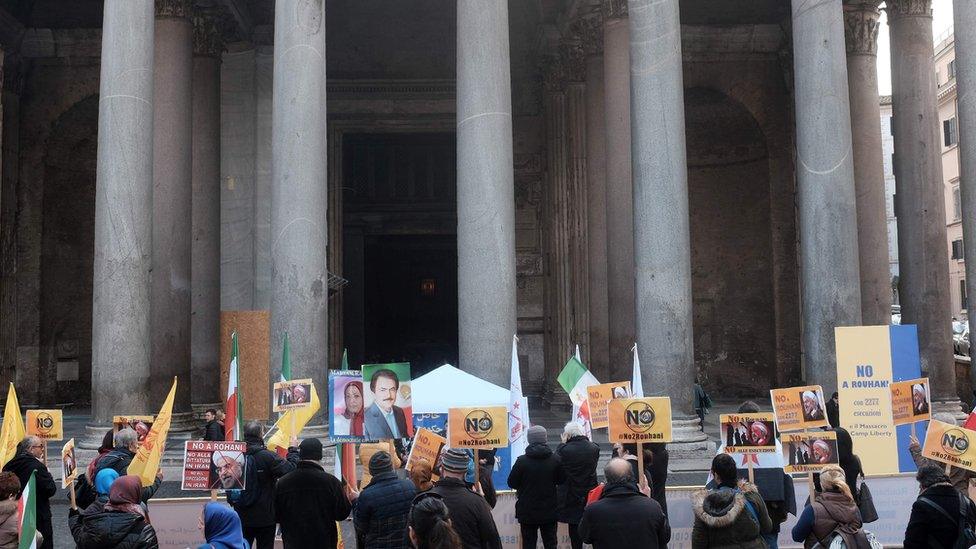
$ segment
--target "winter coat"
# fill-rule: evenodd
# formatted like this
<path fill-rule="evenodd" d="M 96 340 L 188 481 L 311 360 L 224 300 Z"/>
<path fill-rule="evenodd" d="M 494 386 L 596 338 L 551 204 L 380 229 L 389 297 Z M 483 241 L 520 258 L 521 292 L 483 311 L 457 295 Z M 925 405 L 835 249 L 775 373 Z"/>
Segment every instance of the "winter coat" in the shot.
<path fill-rule="evenodd" d="M 203 441 L 225 441 L 225 433 L 223 425 L 221 424 L 216 419 L 209 422 L 205 425 Z"/>
<path fill-rule="evenodd" d="M 737 490 L 726 487 L 711 491 L 701 490 L 692 495 L 692 505 L 695 518 L 692 534 L 692 549 L 716 548 L 765 549 L 767 545 L 760 534 L 771 532 L 772 525 L 764 503 L 754 485 L 740 481 Z"/>
<path fill-rule="evenodd" d="M 37 529 L 44 537 L 44 542 L 38 546 L 42 548 L 53 548 L 53 538 L 52 515 L 49 499 L 57 493 L 57 486 L 46 466 L 38 459 L 27 453 L 20 453 L 3 466 L 3 471 L 9 471 L 17 475 L 21 485 L 21 493 L 28 482 L 33 471 L 35 475 L 36 497 L 36 513 Z"/>
<path fill-rule="evenodd" d="M 412 500 L 416 492 L 412 481 L 398 478 L 394 470 L 373 476 L 369 485 L 363 489 L 358 499 L 354 513 L 354 523 L 357 535 L 357 547 L 368 549 L 409 549 L 407 530 L 408 515 Z"/>
<path fill-rule="evenodd" d="M 559 522 L 571 524 L 578 524 L 582 518 L 586 502 L 587 494 L 598 484 L 596 471 L 600 454 L 599 446 L 593 443 L 586 436 L 575 436 L 559 446 L 555 453 L 560 459 L 567 481 L 557 487 L 558 505 L 557 517 Z"/>
<path fill-rule="evenodd" d="M 319 464 L 308 461 L 300 461 L 295 470 L 278 480 L 274 490 L 274 508 L 278 522 L 281 526 L 284 547 L 297 549 L 311 547 L 335 548 L 338 542 L 335 522 L 345 520 L 349 515 L 351 506 L 338 479 L 325 471 Z"/>
<path fill-rule="evenodd" d="M 653 458 L 650 465 L 645 464 L 645 469 L 650 469 L 649 481 L 651 489 L 651 497 L 659 503 L 665 515 L 667 515 L 668 511 L 666 495 L 666 487 L 668 472 L 669 454 L 665 443 L 650 443 L 645 447 L 651 451 Z"/>
<path fill-rule="evenodd" d="M 620 482 L 605 485 L 599 500 L 586 507 L 579 525 L 579 535 L 584 543 L 592 544 L 595 549 L 614 549 L 624 547 L 632 547 L 646 549 L 665 548 L 670 540 L 671 532 L 668 520 L 658 503 L 640 492 L 635 482 Z"/>
<path fill-rule="evenodd" d="M 483 497 L 471 491 L 462 479 L 442 477 L 430 491 L 443 497 L 444 502 L 448 509 L 453 527 L 460 537 L 463 549 L 501 549 L 500 539 L 490 507 Z"/>
<path fill-rule="evenodd" d="M 125 512 L 114 512 L 105 511 L 91 515 L 80 515 L 77 510 L 69 510 L 69 526 L 73 537 L 78 549 L 158 549 L 159 545 L 153 527 L 137 514 Z"/>
<path fill-rule="evenodd" d="M 361 478 L 359 480 L 359 485 L 361 490 L 368 486 L 373 477 L 369 474 L 368 465 L 370 460 L 373 455 L 380 451 L 384 451 L 390 453 L 393 469 L 398 470 L 402 466 L 402 462 L 396 452 L 390 452 L 390 446 L 387 442 L 376 442 L 374 443 L 364 443 L 360 445 L 358 454 L 360 463 L 363 467 Z"/>
<path fill-rule="evenodd" d="M 559 458 L 546 444 L 529 444 L 525 454 L 519 457 L 513 465 L 508 478 L 508 485 L 517 491 L 516 517 L 520 524 L 544 524 L 557 522 L 557 501 L 556 486 L 565 482 L 566 477 Z"/>
<path fill-rule="evenodd" d="M 797 525 L 793 530 L 793 541 L 803 541 L 805 549 L 811 549 L 819 543 L 822 545 L 826 544 L 831 534 L 836 530 L 842 537 L 848 549 L 870 549 L 870 545 L 862 529 L 862 522 L 859 510 L 853 500 L 843 493 L 829 491 L 820 494 L 815 501 L 803 511 Z"/>
<path fill-rule="evenodd" d="M 265 527 L 275 525 L 274 498 L 274 490 L 277 480 L 294 470 L 299 460 L 297 448 L 288 448 L 287 460 L 266 448 L 262 439 L 258 438 L 246 438 L 247 448 L 245 455 L 251 458 L 255 471 L 255 476 L 258 480 L 259 487 L 257 500 L 251 505 L 245 507 L 234 506 L 241 519 L 242 527 L 247 528 Z M 252 486 L 246 486 L 247 491 L 253 490 Z M 246 465 L 251 468 L 251 463 Z"/>
<path fill-rule="evenodd" d="M 95 468 L 95 474 L 90 478 L 94 479 L 98 472 L 104 468 L 108 467 L 114 469 L 121 476 L 126 475 L 128 468 L 135 456 L 135 454 L 126 448 L 116 448 L 100 457 L 98 463 Z"/>
<path fill-rule="evenodd" d="M 16 500 L 4 500 L 0 502 L 0 549 L 17 549 L 19 542 L 18 528 L 19 524 L 18 503 Z"/>
<path fill-rule="evenodd" d="M 935 547 L 937 543 L 946 548 L 953 547 L 958 535 L 958 526 L 956 521 L 950 519 L 926 503 L 916 499 L 913 505 L 906 531 L 903 545 L 904 549 L 919 549 Z M 960 501 L 965 501 L 969 508 L 968 515 L 970 526 L 976 519 L 976 507 L 968 497 L 962 500 L 958 491 L 952 486 L 948 484 L 936 484 L 921 492 L 919 498 L 924 497 L 938 505 L 956 520 L 960 513 L 959 509 Z"/>

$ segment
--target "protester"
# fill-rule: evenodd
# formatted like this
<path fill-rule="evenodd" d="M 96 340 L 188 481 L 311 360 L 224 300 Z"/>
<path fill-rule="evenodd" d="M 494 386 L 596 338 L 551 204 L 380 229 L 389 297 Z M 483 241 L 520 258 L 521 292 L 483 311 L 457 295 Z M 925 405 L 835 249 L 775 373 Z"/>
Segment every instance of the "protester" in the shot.
<path fill-rule="evenodd" d="M 81 514 L 76 507 L 69 508 L 69 526 L 78 549 L 103 549 L 111 547 L 118 549 L 158 549 L 158 541 L 147 512 L 141 501 L 141 482 L 138 476 L 126 475 L 118 478 L 112 485 L 108 502 L 102 511 L 92 514 Z"/>
<path fill-rule="evenodd" d="M 416 549 L 462 549 L 460 538 L 452 525 L 447 508 L 442 497 L 434 493 L 425 492 L 417 495 L 413 500 L 410 511 L 408 524 L 410 541 Z"/>
<path fill-rule="evenodd" d="M 203 441 L 225 441 L 225 433 L 223 425 L 217 420 L 217 410 L 212 408 L 205 411 L 204 417 L 206 422 L 205 424 Z"/>
<path fill-rule="evenodd" d="M 52 516 L 49 499 L 57 493 L 57 487 L 46 465 L 43 461 L 45 453 L 45 444 L 43 440 L 35 436 L 27 436 L 17 445 L 15 456 L 3 466 L 3 471 L 12 472 L 18 477 L 22 491 L 27 484 L 33 472 L 35 477 L 37 530 L 43 537 L 43 543 L 38 545 L 38 549 L 53 549 L 53 535 Z"/>
<path fill-rule="evenodd" d="M 442 455 L 441 466 L 441 477 L 430 492 L 441 496 L 450 513 L 452 525 L 460 538 L 464 549 L 501 549 L 501 541 L 489 506 L 484 497 L 470 490 L 464 480 L 471 458 L 467 453 L 456 449 L 449 449 Z"/>
<path fill-rule="evenodd" d="M 475 465 L 474 452 L 469 449 L 462 450 L 469 455 L 470 459 L 468 467 L 465 476 L 465 481 L 468 487 L 483 496 L 489 505 L 493 510 L 497 502 L 497 494 L 494 486 L 493 477 L 493 467 L 495 460 L 495 449 L 485 450 L 479 450 L 478 455 L 478 462 L 479 472 L 476 484 L 475 471 Z"/>
<path fill-rule="evenodd" d="M 234 510 L 223 504 L 215 502 L 210 502 L 205 505 L 201 515 L 199 527 L 204 533 L 206 543 L 199 545 L 197 549 L 249 549 L 249 545 L 243 536 L 240 518 Z"/>
<path fill-rule="evenodd" d="M 836 433 L 839 462 L 840 466 L 845 473 L 845 482 L 851 491 L 856 502 L 858 497 L 857 478 L 863 476 L 863 471 L 860 458 L 853 453 L 853 441 L 848 431 L 843 428 L 839 427 L 830 429 Z M 819 473 L 814 473 L 815 490 L 819 493 L 821 489 Z"/>
<path fill-rule="evenodd" d="M 138 451 L 140 445 L 136 431 L 130 427 L 126 427 L 116 432 L 114 436 L 114 448 L 109 452 L 100 458 L 95 468 L 95 474 L 107 467 L 114 469 L 121 476 L 125 475 L 129 465 Z"/>
<path fill-rule="evenodd" d="M 17 475 L 12 472 L 0 472 L 0 549 L 17 549 L 19 545 L 20 516 L 18 510 L 18 495 L 21 491 L 21 486 Z"/>
<path fill-rule="evenodd" d="M 369 474 L 368 465 L 373 455 L 379 452 L 386 452 L 391 454 L 392 468 L 395 470 L 400 469 L 403 464 L 395 451 L 390 452 L 391 448 L 389 442 L 375 442 L 371 443 L 360 443 L 359 456 L 360 463 L 363 467 L 363 472 L 362 476 L 359 480 L 359 485 L 361 490 L 368 486 L 371 480 L 371 475 Z"/>
<path fill-rule="evenodd" d="M 700 420 L 700 428 L 704 433 L 705 421 L 705 417 L 709 410 L 713 405 L 712 401 L 701 385 L 697 377 L 694 384 L 694 405 L 696 413 Z"/>
<path fill-rule="evenodd" d="M 828 465 L 821 471 L 820 481 L 824 491 L 804 509 L 792 531 L 793 541 L 804 543 L 805 549 L 816 547 L 827 547 L 835 535 L 840 537 L 848 549 L 870 549 L 871 545 L 862 529 L 862 522 L 860 514 L 849 487 L 844 480 L 845 474 L 842 468 L 836 465 Z"/>
<path fill-rule="evenodd" d="M 360 493 L 354 512 L 354 525 L 356 530 L 357 546 L 370 549 L 393 549 L 408 548 L 407 521 L 411 502 L 416 493 L 412 481 L 398 478 L 393 468 L 391 456 L 387 451 L 379 451 L 371 456 L 368 465 L 372 480 Z"/>
<path fill-rule="evenodd" d="M 260 422 L 250 421 L 243 427 L 243 436 L 247 446 L 245 457 L 246 470 L 254 471 L 245 473 L 247 478 L 245 487 L 236 498 L 228 498 L 241 520 L 243 536 L 254 549 L 269 549 L 273 548 L 276 526 L 274 507 L 274 488 L 278 479 L 294 470 L 299 459 L 296 439 L 291 440 L 286 459 L 267 449 L 263 441 L 264 429 Z"/>
<path fill-rule="evenodd" d="M 598 485 L 596 470 L 600 455 L 599 447 L 588 439 L 579 423 L 573 421 L 566 423 L 562 437 L 562 443 L 555 452 L 560 459 L 567 481 L 557 487 L 558 504 L 557 513 L 558 522 L 567 523 L 572 549 L 582 549 L 582 543 L 578 528 L 586 504 L 587 494 Z"/>
<path fill-rule="evenodd" d="M 719 454 L 712 459 L 711 473 L 717 487 L 713 490 L 701 490 L 692 495 L 692 505 L 695 518 L 692 534 L 692 549 L 719 548 L 766 549 L 767 546 L 761 534 L 771 532 L 772 525 L 765 505 L 755 486 L 739 479 L 736 464 L 733 458 L 727 454 Z"/>
<path fill-rule="evenodd" d="M 926 549 L 934 547 L 952 548 L 957 546 L 958 538 L 964 527 L 971 532 L 976 522 L 976 506 L 967 496 L 959 492 L 945 473 L 944 468 L 934 464 L 926 464 L 919 467 L 916 476 L 920 486 L 919 498 L 913 504 L 903 543 L 904 549 Z M 965 516 L 963 525 L 958 524 Z"/>
<path fill-rule="evenodd" d="M 650 489 L 645 485 L 643 491 L 639 489 L 630 464 L 625 459 L 613 458 L 604 470 L 606 482 L 600 499 L 585 508 L 578 528 L 581 540 L 597 549 L 615 549 L 623 547 L 637 547 L 645 549 L 665 548 L 670 540 L 671 532 L 667 517 L 658 502 L 648 496 Z"/>
<path fill-rule="evenodd" d="M 836 428 L 840 427 L 839 412 L 839 396 L 838 392 L 833 392 L 831 397 L 826 404 L 826 410 L 828 421 L 831 427 Z"/>
<path fill-rule="evenodd" d="M 98 494 L 96 500 L 82 510 L 84 514 L 90 514 L 102 511 L 109 498 L 111 486 L 119 476 L 117 472 L 109 467 L 101 471 L 96 475 L 95 482 L 95 492 Z"/>
<path fill-rule="evenodd" d="M 426 461 L 421 461 L 413 465 L 409 473 L 410 478 L 414 485 L 418 493 L 429 491 L 433 487 L 432 478 L 432 468 L 430 463 Z"/>
<path fill-rule="evenodd" d="M 958 467 L 951 467 L 948 476 L 952 485 L 962 494 L 968 496 L 971 481 L 976 478 L 976 472 Z M 919 470 L 926 465 L 935 465 L 944 467 L 941 463 L 931 460 L 922 456 L 921 446 L 918 438 L 912 436 L 910 439 L 909 450 L 915 464 Z M 957 425 L 955 417 L 951 414 L 943 412 L 933 414 L 933 419 L 952 425 Z"/>
<path fill-rule="evenodd" d="M 85 509 L 93 503 L 98 497 L 94 484 L 97 471 L 97 466 L 101 458 L 106 455 L 114 449 L 114 429 L 109 429 L 104 436 L 102 441 L 98 449 L 98 453 L 89 463 L 85 472 L 80 474 L 76 479 L 72 488 L 75 491 L 76 502 L 80 509 Z"/>
<path fill-rule="evenodd" d="M 669 454 L 666 443 L 644 443 L 645 463 L 645 468 L 648 472 L 650 477 L 649 485 L 651 489 L 651 497 L 658 502 L 667 517 L 668 511 L 666 493 L 666 489 L 668 473 Z"/>
<path fill-rule="evenodd" d="M 274 489 L 274 505 L 277 521 L 281 527 L 282 538 L 285 548 L 296 548 L 315 547 L 336 548 L 338 541 L 335 522 L 344 520 L 350 515 L 351 507 L 349 498 L 343 489 L 342 484 L 336 477 L 324 470 L 320 463 L 323 456 L 322 443 L 315 437 L 301 441 L 299 448 L 300 460 L 295 470 L 279 479 Z"/>
<path fill-rule="evenodd" d="M 555 549 L 557 542 L 556 530 L 557 510 L 557 485 L 564 483 L 566 478 L 559 456 L 555 455 L 547 443 L 547 430 L 542 425 L 533 425 L 527 432 L 528 445 L 524 455 L 518 457 L 511 469 L 507 482 L 510 488 L 515 489 L 517 493 L 516 509 L 515 514 L 520 525 L 523 548 L 535 548 L 540 532 L 544 549 Z"/>

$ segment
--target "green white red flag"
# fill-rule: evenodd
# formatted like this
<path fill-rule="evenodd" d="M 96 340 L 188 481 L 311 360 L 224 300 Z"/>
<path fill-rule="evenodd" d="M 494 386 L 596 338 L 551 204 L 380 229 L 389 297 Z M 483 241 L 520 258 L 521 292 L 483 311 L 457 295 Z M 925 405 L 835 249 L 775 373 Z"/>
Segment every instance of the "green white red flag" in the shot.
<path fill-rule="evenodd" d="M 19 542 L 18 549 L 36 549 L 37 545 L 36 535 L 37 531 L 36 510 L 36 484 L 35 475 L 36 471 L 32 471 L 28 483 L 24 488 L 20 499 L 18 502 L 18 511 L 20 520 L 18 529 L 19 533 Z"/>
<path fill-rule="evenodd" d="M 242 441 L 242 427 L 243 423 L 242 402 L 239 380 L 239 361 L 238 336 L 236 330 L 232 335 L 232 345 L 225 408 L 225 440 L 232 441 Z"/>

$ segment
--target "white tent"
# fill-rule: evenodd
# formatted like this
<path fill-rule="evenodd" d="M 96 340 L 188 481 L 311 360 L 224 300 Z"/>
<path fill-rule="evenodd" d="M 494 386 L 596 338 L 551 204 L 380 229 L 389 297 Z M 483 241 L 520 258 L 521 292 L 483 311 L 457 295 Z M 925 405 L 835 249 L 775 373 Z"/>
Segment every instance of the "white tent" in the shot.
<path fill-rule="evenodd" d="M 410 382 L 412 410 L 413 414 L 447 413 L 449 408 L 456 407 L 485 406 L 509 406 L 509 390 L 488 382 L 448 364 L 446 364 Z"/>

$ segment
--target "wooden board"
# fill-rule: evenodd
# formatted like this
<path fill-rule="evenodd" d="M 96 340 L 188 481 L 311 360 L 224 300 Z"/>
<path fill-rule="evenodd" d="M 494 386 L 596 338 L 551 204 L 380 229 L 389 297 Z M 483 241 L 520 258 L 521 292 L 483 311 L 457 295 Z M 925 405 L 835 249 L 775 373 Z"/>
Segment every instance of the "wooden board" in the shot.
<path fill-rule="evenodd" d="M 244 419 L 253 419 L 266 420 L 271 416 L 270 401 L 271 397 L 270 382 L 270 312 L 265 309 L 255 311 L 222 311 L 220 317 L 220 383 L 222 400 L 226 395 L 231 346 L 231 333 L 236 330 L 238 334 L 240 381 L 242 389 Z"/>

